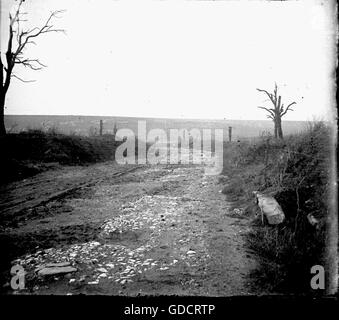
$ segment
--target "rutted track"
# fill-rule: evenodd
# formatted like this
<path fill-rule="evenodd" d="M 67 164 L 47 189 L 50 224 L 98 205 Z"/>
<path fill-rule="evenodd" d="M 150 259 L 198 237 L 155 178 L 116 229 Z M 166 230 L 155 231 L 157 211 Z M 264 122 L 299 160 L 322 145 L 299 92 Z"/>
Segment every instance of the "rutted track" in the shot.
<path fill-rule="evenodd" d="M 1 225 L 3 228 L 7 221 L 11 221 L 16 220 L 16 216 L 29 209 L 30 210 L 39 206 L 45 205 L 51 201 L 60 200 L 83 188 L 90 187 L 103 182 L 108 179 L 113 179 L 136 170 L 142 166 L 119 166 L 111 164 L 111 172 L 107 172 L 107 163 L 87 168 L 79 168 L 69 167 L 57 170 L 53 173 L 49 172 L 27 179 L 22 182 L 16 182 L 0 189 L 1 198 L 0 199 L 0 210 L 1 214 L 0 219 Z M 105 174 L 104 176 L 101 168 L 105 166 Z M 54 174 L 54 179 L 49 176 Z"/>
<path fill-rule="evenodd" d="M 231 216 L 225 196 L 219 192 L 218 176 L 205 176 L 204 166 L 190 165 L 120 166 L 108 162 L 83 168 L 65 168 L 61 170 L 48 172 L 7 190 L 8 194 L 18 195 L 18 203 L 2 200 L 2 208 L 6 208 L 0 237 L 1 255 L 7 259 L 1 261 L 2 283 L 7 282 L 6 292 L 12 292 L 8 284 L 11 261 L 18 258 L 15 263 L 21 264 L 27 272 L 27 293 L 54 294 L 78 293 L 125 294 L 231 295 L 250 294 L 246 277 L 254 264 L 253 256 L 245 251 L 243 235 L 248 228 L 248 221 Z M 63 277 L 39 278 L 34 270 L 41 264 L 67 262 L 77 269 L 76 273 Z M 22 202 L 31 194 L 34 198 Z"/>

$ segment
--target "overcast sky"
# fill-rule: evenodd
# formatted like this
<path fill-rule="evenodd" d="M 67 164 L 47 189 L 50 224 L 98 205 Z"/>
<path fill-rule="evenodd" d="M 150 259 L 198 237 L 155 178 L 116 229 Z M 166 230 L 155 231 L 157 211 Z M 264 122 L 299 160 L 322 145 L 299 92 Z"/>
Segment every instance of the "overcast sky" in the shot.
<path fill-rule="evenodd" d="M 38 58 L 49 67 L 37 72 L 18 67 L 14 72 L 24 79 L 36 79 L 34 83 L 22 83 L 14 78 L 6 99 L 6 114 L 96 115 L 125 116 L 247 119 L 266 119 L 266 114 L 256 106 L 270 106 L 265 96 L 256 91 L 256 87 L 273 90 L 275 80 L 281 89 L 282 98 L 285 104 L 296 100 L 295 111 L 287 114 L 285 120 L 310 120 L 314 117 L 324 119 L 328 118 L 333 92 L 334 29 L 333 9 L 330 1 L 263 1 L 143 1 L 37 0 L 26 0 L 25 8 L 28 13 L 29 25 L 42 25 L 51 10 L 62 9 L 67 10 L 55 24 L 66 30 L 66 35 L 60 33 L 50 34 L 37 39 L 37 45 L 27 48 L 26 55 L 31 58 Z M 3 60 L 8 34 L 8 11 L 15 1 L 2 1 L 1 16 L 1 48 Z"/>

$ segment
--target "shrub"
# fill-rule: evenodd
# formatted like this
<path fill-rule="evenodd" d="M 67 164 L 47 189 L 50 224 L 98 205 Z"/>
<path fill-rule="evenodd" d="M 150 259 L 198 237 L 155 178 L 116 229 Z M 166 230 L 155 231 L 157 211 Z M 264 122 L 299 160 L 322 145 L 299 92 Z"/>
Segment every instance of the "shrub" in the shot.
<path fill-rule="evenodd" d="M 296 135 L 291 135 L 284 140 L 276 141 L 268 137 L 262 137 L 251 143 L 245 141 L 233 149 L 235 162 L 232 169 L 226 161 L 225 171 L 233 170 L 238 181 L 238 188 L 244 190 L 247 201 L 253 201 L 252 191 L 257 190 L 273 195 L 281 206 L 286 216 L 285 222 L 278 226 L 263 226 L 259 223 L 253 223 L 253 228 L 247 237 L 247 243 L 250 248 L 255 251 L 262 260 L 261 267 L 255 272 L 255 278 L 265 284 L 269 290 L 287 292 L 309 292 L 310 268 L 316 264 L 324 264 L 324 253 L 326 237 L 326 219 L 331 209 L 329 207 L 331 154 L 331 130 L 323 121 L 310 124 L 306 131 Z M 308 222 L 308 215 L 312 214 L 319 222 L 315 227 Z M 250 204 L 246 209 L 255 211 Z M 229 187 L 224 190 L 231 192 Z"/>
<path fill-rule="evenodd" d="M 58 133 L 55 129 L 44 131 L 35 129 L 31 129 L 22 133 L 8 134 L 0 140 L 0 147 L 2 151 L 2 155 L 0 161 L 2 182 L 14 180 L 32 175 L 44 170 L 44 164 L 53 162 L 63 165 L 81 165 L 94 162 L 114 159 L 114 152 L 119 142 L 115 142 L 113 136 L 106 135 L 102 137 L 86 137 L 74 135 L 67 135 Z"/>

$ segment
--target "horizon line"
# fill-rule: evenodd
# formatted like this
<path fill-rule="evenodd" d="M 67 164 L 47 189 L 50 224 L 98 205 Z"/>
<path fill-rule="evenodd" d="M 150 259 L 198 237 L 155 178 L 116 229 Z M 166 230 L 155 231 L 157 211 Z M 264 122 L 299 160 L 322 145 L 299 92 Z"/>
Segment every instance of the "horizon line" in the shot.
<path fill-rule="evenodd" d="M 232 119 L 222 118 L 224 119 L 218 118 L 191 118 L 181 117 L 183 118 L 176 117 L 178 118 L 172 117 L 157 117 L 135 116 L 124 116 L 116 115 L 118 116 L 96 115 L 86 115 L 68 114 L 64 114 L 60 115 L 56 114 L 6 114 L 3 116 L 26 116 L 33 117 L 31 116 L 42 117 L 90 117 L 117 118 L 121 118 L 144 119 L 148 119 L 171 120 L 182 120 L 205 121 L 263 121 L 272 122 L 272 120 L 262 119 Z M 311 122 L 315 120 L 313 120 L 282 120 L 285 122 Z"/>

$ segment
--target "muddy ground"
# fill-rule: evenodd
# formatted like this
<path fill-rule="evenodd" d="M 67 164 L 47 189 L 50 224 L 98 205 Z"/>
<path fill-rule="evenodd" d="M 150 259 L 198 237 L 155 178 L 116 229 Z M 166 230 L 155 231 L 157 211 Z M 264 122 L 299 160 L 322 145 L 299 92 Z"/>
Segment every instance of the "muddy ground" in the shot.
<path fill-rule="evenodd" d="M 249 219 L 233 213 L 232 205 L 221 191 L 220 176 L 205 175 L 203 165 L 119 166 L 112 161 L 85 167 L 66 167 L 48 171 L 26 180 L 13 183 L 1 188 L 1 227 L 0 232 L 2 263 L 1 289 L 3 293 L 19 293 L 10 287 L 10 269 L 12 265 L 20 264 L 25 270 L 25 288 L 19 294 L 80 294 L 139 295 L 191 295 L 214 296 L 246 295 L 254 293 L 250 283 L 249 273 L 256 267 L 255 256 L 245 248 L 244 235 L 249 229 Z M 77 270 L 63 275 L 40 276 L 39 271 L 48 263 L 66 262 Z"/>

